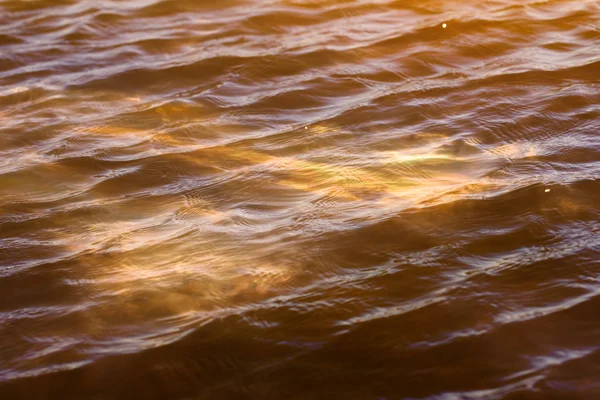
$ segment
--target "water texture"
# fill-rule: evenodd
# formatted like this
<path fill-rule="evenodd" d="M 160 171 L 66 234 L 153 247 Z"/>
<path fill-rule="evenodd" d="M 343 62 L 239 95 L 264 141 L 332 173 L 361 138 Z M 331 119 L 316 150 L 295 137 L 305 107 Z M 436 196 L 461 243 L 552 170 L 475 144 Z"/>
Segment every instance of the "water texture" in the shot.
<path fill-rule="evenodd" d="M 0 0 L 0 398 L 5 399 L 502 399 L 600 399 L 600 1 L 596 0 L 202 0 Z"/>

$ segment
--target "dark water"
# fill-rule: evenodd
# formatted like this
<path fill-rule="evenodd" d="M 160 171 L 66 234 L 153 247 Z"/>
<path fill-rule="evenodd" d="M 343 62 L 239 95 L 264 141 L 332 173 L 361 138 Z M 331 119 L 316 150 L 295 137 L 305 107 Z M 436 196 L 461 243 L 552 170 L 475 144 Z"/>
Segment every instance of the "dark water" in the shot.
<path fill-rule="evenodd" d="M 600 398 L 600 4 L 597 0 L 546 1 L 370 0 L 112 0 L 0 0 L 0 399 L 591 399 Z"/>

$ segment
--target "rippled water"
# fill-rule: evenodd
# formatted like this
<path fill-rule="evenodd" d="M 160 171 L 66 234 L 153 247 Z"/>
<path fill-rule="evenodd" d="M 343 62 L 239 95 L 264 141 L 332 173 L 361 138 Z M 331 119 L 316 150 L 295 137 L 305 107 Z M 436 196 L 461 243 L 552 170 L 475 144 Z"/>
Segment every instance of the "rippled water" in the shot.
<path fill-rule="evenodd" d="M 595 398 L 600 395 L 600 139 L 600 2 L 596 0 L 549 1 L 367 0 L 112 0 L 0 0 L 0 398 L 5 399 L 522 399 Z"/>

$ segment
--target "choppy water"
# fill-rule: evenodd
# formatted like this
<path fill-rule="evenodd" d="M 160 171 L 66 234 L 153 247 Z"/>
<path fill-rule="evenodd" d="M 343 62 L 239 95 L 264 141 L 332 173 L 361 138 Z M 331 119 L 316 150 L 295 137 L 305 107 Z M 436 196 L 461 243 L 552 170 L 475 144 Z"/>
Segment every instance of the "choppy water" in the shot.
<path fill-rule="evenodd" d="M 368 0 L 218 0 L 191 1 L 0 0 L 0 398 L 5 399 L 523 399 L 596 398 L 600 391 L 600 4 L 597 0 L 548 1 Z"/>

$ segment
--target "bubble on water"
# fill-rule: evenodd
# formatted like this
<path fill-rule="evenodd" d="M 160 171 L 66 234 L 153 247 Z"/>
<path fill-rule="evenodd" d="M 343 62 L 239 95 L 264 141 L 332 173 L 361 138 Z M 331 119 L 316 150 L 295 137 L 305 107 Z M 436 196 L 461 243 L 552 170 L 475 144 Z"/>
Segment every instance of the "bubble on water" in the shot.
<path fill-rule="evenodd" d="M 445 29 L 447 26 L 446 22 L 445 24 L 444 22 L 442 25 L 442 29 L 443 27 Z"/>
<path fill-rule="evenodd" d="M 548 188 L 546 189 L 545 190 L 546 193 L 550 192 L 550 189 Z"/>

